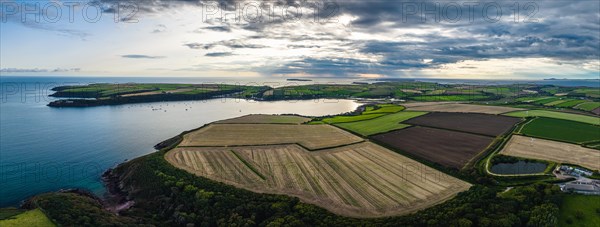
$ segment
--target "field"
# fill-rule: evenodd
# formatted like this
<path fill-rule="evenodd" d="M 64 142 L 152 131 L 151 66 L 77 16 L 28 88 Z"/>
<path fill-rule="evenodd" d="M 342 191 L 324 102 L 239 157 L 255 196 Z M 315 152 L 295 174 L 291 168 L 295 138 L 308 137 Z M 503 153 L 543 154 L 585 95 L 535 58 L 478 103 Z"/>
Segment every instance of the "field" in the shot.
<path fill-rule="evenodd" d="M 573 91 L 573 93 L 578 94 L 582 94 L 588 97 L 600 98 L 600 90 L 599 90 L 596 88 L 581 88 L 583 89 L 578 89 Z"/>
<path fill-rule="evenodd" d="M 411 102 L 403 103 L 402 106 L 409 108 L 424 106 L 440 105 L 449 104 L 459 104 L 463 102 L 447 102 L 441 101 L 439 102 Z"/>
<path fill-rule="evenodd" d="M 559 99 L 561 98 L 552 97 L 548 97 L 550 98 L 541 99 L 533 102 L 536 104 L 543 105 L 557 101 L 561 100 Z"/>
<path fill-rule="evenodd" d="M 575 164 L 594 170 L 600 170 L 600 153 L 596 150 L 572 144 L 548 140 L 515 135 L 513 135 L 509 142 L 500 153 L 506 155 L 527 158 L 551 161 L 561 163 Z"/>
<path fill-rule="evenodd" d="M 478 113 L 495 114 L 499 114 L 514 111 L 523 110 L 516 108 L 509 107 L 491 106 L 479 105 L 469 104 L 447 103 L 439 103 L 441 104 L 429 105 L 415 105 L 417 104 L 410 105 L 409 110 L 417 111 L 438 112 L 447 112 L 470 113 Z"/>
<path fill-rule="evenodd" d="M 322 121 L 326 123 L 333 124 L 351 122 L 366 120 L 373 119 L 385 115 L 385 113 L 381 113 L 377 114 L 364 114 L 360 115 L 344 116 L 337 116 L 323 119 Z"/>
<path fill-rule="evenodd" d="M 533 117 L 533 116 L 553 118 L 560 119 L 575 121 L 589 124 L 600 125 L 600 118 L 598 117 L 589 116 L 576 114 L 567 113 L 542 110 L 528 110 L 524 111 L 511 112 L 503 115 L 507 116 L 520 117 Z"/>
<path fill-rule="evenodd" d="M 542 117 L 533 120 L 525 125 L 520 132 L 525 135 L 573 143 L 580 143 L 600 140 L 600 126 L 593 125 L 577 122 L 559 119 L 547 118 Z"/>
<path fill-rule="evenodd" d="M 583 110 L 587 111 L 591 111 L 597 108 L 600 108 L 600 102 L 587 102 L 580 104 L 574 107 L 574 108 Z"/>
<path fill-rule="evenodd" d="M 301 124 L 311 120 L 308 118 L 296 116 L 276 115 L 252 114 L 250 115 L 246 115 L 241 117 L 224 120 L 216 122 L 214 123 L 229 124 L 234 124 L 238 123 L 245 124 Z"/>
<path fill-rule="evenodd" d="M 38 209 L 33 209 L 35 210 L 30 210 L 9 218 L 4 220 L 0 220 L 0 226 L 5 227 L 47 227 L 56 226 L 51 221 L 42 211 Z"/>
<path fill-rule="evenodd" d="M 53 88 L 53 90 L 58 91 L 52 96 L 61 97 L 102 98 L 113 98 L 117 96 L 129 97 L 134 96 L 142 96 L 166 94 L 199 95 L 204 94 L 208 94 L 212 92 L 217 92 L 240 91 L 257 93 L 258 91 L 266 89 L 266 87 L 217 84 L 144 84 L 130 83 L 120 84 L 98 83 L 99 84 L 94 84 L 78 86 L 65 86 Z"/>
<path fill-rule="evenodd" d="M 421 96 L 416 96 L 411 98 L 417 101 L 470 101 L 487 100 L 492 98 L 491 96 L 481 95 L 474 95 L 472 94 L 462 95 L 458 94 L 460 95 L 443 95 Z"/>
<path fill-rule="evenodd" d="M 447 175 L 372 143 L 364 142 L 357 144 L 314 152 L 310 152 L 297 145 L 250 146 L 229 148 L 221 147 L 180 147 L 168 152 L 165 157 L 171 164 L 195 174 L 256 192 L 263 193 L 285 194 L 299 197 L 302 201 L 323 207 L 337 214 L 356 217 L 374 217 L 407 214 L 440 203 L 469 188 L 469 184 Z M 422 175 L 423 171 L 429 174 Z"/>
<path fill-rule="evenodd" d="M 555 106 L 566 102 L 570 100 L 567 99 L 560 99 L 558 100 L 544 104 L 544 106 Z"/>
<path fill-rule="evenodd" d="M 347 130 L 352 131 L 361 135 L 366 136 L 390 131 L 407 127 L 410 125 L 400 124 L 405 120 L 420 116 L 428 112 L 422 112 L 404 111 L 402 112 L 394 113 L 370 120 L 361 121 L 346 123 L 336 124 L 336 126 L 343 128 Z"/>
<path fill-rule="evenodd" d="M 374 136 L 373 139 L 381 142 L 411 155 L 448 167 L 460 169 L 478 154 L 486 149 L 493 139 L 492 137 L 483 136 L 467 133 L 432 128 L 420 127 L 413 127 L 405 129 L 391 132 Z"/>
<path fill-rule="evenodd" d="M 565 102 L 564 102 L 555 106 L 555 107 L 566 108 L 570 108 L 575 106 L 586 101 L 582 100 L 570 100 Z"/>
<path fill-rule="evenodd" d="M 515 100 L 519 102 L 530 103 L 550 98 L 551 97 L 520 97 Z"/>
<path fill-rule="evenodd" d="M 183 140 L 179 146 L 232 146 L 255 145 L 262 145 L 285 144 L 297 143 L 311 150 L 345 145 L 363 141 L 361 138 L 340 129 L 327 125 L 298 125 L 276 124 L 212 124 L 185 135 Z"/>
<path fill-rule="evenodd" d="M 521 120 L 517 118 L 496 115 L 469 113 L 449 113 L 435 112 L 429 114 L 414 118 L 404 122 L 407 124 L 454 130 L 491 136 L 497 136 L 507 132 L 517 123 Z"/>
<path fill-rule="evenodd" d="M 381 104 L 376 106 L 378 107 L 376 108 L 372 106 L 368 106 L 364 112 L 361 114 L 370 114 L 389 113 L 395 113 L 401 111 L 405 109 L 405 107 L 397 105 L 391 104 Z"/>
<path fill-rule="evenodd" d="M 600 226 L 600 213 L 597 211 L 600 210 L 600 196 L 580 195 L 564 195 L 560 208 L 559 221 L 559 226 L 575 226 L 579 227 L 592 226 Z"/>

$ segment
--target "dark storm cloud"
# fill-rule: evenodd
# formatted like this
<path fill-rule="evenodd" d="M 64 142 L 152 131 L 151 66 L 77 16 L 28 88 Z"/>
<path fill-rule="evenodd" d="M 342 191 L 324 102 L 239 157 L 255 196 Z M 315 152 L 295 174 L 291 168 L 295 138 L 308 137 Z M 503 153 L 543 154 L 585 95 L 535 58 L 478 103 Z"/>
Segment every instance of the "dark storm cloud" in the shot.
<path fill-rule="evenodd" d="M 121 55 L 122 58 L 139 59 L 159 59 L 166 58 L 163 56 L 154 56 L 146 55 L 134 54 L 131 54 L 127 55 Z"/>
<path fill-rule="evenodd" d="M 229 52 L 212 52 L 214 53 L 209 53 L 205 54 L 205 56 L 210 57 L 219 57 L 230 56 L 234 55 L 233 53 Z"/>
<path fill-rule="evenodd" d="M 240 48 L 263 48 L 264 46 L 248 44 L 250 40 L 273 39 L 300 42 L 287 45 L 288 49 L 319 47 L 323 51 L 343 51 L 343 46 L 363 54 L 376 56 L 381 60 L 376 63 L 355 59 L 341 59 L 329 57 L 302 56 L 303 60 L 296 61 L 269 69 L 275 73 L 295 73 L 302 72 L 325 73 L 333 75 L 346 75 L 354 73 L 391 73 L 403 69 L 436 68 L 443 64 L 469 60 L 503 59 L 514 58 L 547 58 L 583 62 L 600 58 L 600 6 L 597 0 L 510 1 L 491 0 L 449 1 L 425 0 L 389 0 L 361 1 L 349 0 L 347 1 L 331 1 L 328 6 L 326 2 L 315 1 L 320 10 L 316 16 L 321 20 L 317 23 L 312 19 L 314 15 L 307 12 L 301 21 L 292 21 L 276 16 L 268 20 L 255 23 L 242 23 L 232 27 L 215 24 L 205 29 L 216 31 L 231 32 L 240 29 L 256 32 L 245 39 L 235 40 L 227 40 L 208 44 L 190 43 L 184 44 L 192 49 L 211 49 L 217 46 L 222 46 L 233 49 Z M 325 30 L 318 33 L 310 33 L 296 32 L 294 23 L 323 24 L 323 18 L 334 19 L 340 15 L 346 15 L 354 18 L 347 27 L 348 33 L 335 33 Z M 144 12 L 156 12 L 179 5 L 196 5 L 201 6 L 207 2 L 194 0 L 176 0 L 172 1 L 160 0 L 140 1 Z M 365 39 L 359 40 L 348 38 L 349 34 L 358 32 L 388 36 L 390 40 Z M 244 1 L 221 1 L 221 9 L 235 9 L 236 4 Z M 301 5 L 309 1 L 275 1 L 270 4 L 281 5 L 293 3 Z M 398 29 L 407 31 L 397 37 L 391 37 Z M 515 3 L 520 7 L 518 15 L 513 14 Z M 501 9 L 502 13 L 497 19 L 497 9 Z M 335 46 L 323 42 L 336 42 Z M 460 8 L 460 13 L 453 10 Z M 115 0 L 103 0 L 109 2 Z"/>
<path fill-rule="evenodd" d="M 254 49 L 262 48 L 266 47 L 262 45 L 250 44 L 243 42 L 245 41 L 239 40 L 234 39 L 232 40 L 225 40 L 217 42 L 205 44 L 195 43 L 188 43 L 183 45 L 186 46 L 192 49 L 209 49 L 213 48 L 217 46 L 222 46 L 227 47 L 233 49 L 241 49 L 243 48 Z"/>

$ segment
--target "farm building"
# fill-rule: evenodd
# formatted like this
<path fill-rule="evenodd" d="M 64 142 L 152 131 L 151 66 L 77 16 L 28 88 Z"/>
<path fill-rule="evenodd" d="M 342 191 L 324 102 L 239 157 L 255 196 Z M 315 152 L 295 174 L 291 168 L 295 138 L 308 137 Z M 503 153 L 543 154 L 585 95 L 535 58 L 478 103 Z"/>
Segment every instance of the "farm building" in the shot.
<path fill-rule="evenodd" d="M 565 192 L 571 192 L 583 194 L 596 195 L 600 195 L 600 186 L 595 182 L 584 182 L 576 181 L 574 182 L 570 182 L 563 185 L 561 185 L 561 190 Z"/>

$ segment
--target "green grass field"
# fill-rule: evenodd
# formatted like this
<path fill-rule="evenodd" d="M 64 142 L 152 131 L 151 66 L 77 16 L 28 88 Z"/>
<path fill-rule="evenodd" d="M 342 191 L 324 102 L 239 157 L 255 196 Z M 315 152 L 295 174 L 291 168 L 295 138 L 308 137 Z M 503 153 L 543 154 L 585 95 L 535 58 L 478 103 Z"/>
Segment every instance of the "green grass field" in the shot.
<path fill-rule="evenodd" d="M 600 118 L 598 117 L 575 114 L 559 112 L 543 110 L 527 110 L 523 111 L 519 111 L 503 114 L 507 116 L 520 117 L 536 116 L 568 120 L 597 125 L 600 125 Z"/>
<path fill-rule="evenodd" d="M 549 103 L 543 104 L 546 106 L 555 106 L 563 103 L 569 101 L 568 99 L 563 99 L 561 100 L 557 100 Z"/>
<path fill-rule="evenodd" d="M 551 97 L 549 98 L 541 99 L 534 102 L 536 104 L 542 105 L 546 104 L 560 100 L 560 99 L 555 97 Z"/>
<path fill-rule="evenodd" d="M 565 102 L 564 102 L 557 105 L 555 107 L 565 108 L 569 108 L 577 105 L 586 101 L 582 100 L 570 100 Z"/>
<path fill-rule="evenodd" d="M 600 107 L 600 102 L 586 102 L 579 105 L 575 106 L 576 109 L 579 109 L 587 111 L 591 111 L 599 107 Z"/>
<path fill-rule="evenodd" d="M 533 120 L 525 125 L 521 131 L 525 135 L 550 139 L 573 143 L 580 143 L 598 140 L 600 137 L 600 126 L 597 126 L 583 123 L 566 120 L 549 118 L 545 118 L 541 117 Z"/>
<path fill-rule="evenodd" d="M 433 96 L 422 96 L 410 97 L 413 99 L 417 101 L 471 101 L 482 100 L 486 100 L 491 98 L 490 96 L 480 95 L 447 95 L 439 96 L 435 95 Z"/>
<path fill-rule="evenodd" d="M 0 220 L 0 226 L 5 227 L 38 227 L 55 226 L 51 221 L 42 211 L 38 209 L 27 211 L 12 217 L 4 220 Z"/>
<path fill-rule="evenodd" d="M 583 94 L 588 97 L 600 98 L 600 90 L 597 89 L 599 88 L 581 88 L 583 89 L 578 89 L 573 91 L 573 93 L 582 94 Z"/>
<path fill-rule="evenodd" d="M 600 196 L 576 195 L 564 195 L 562 203 L 560 207 L 559 222 L 559 226 L 600 226 Z"/>
<path fill-rule="evenodd" d="M 363 115 L 366 114 L 370 114 L 389 113 L 396 113 L 401 111 L 405 109 L 405 107 L 392 104 L 381 104 L 376 106 L 380 107 L 377 109 L 371 108 L 367 108 L 367 110 L 362 113 Z"/>
<path fill-rule="evenodd" d="M 329 124 L 333 124 L 351 122 L 373 119 L 387 114 L 367 114 L 351 116 L 337 116 L 330 118 L 326 118 L 322 120 L 324 122 Z"/>
<path fill-rule="evenodd" d="M 400 122 L 419 116 L 426 114 L 428 112 L 419 112 L 405 111 L 407 112 L 402 112 L 391 114 L 370 120 L 347 123 L 336 124 L 336 125 L 347 130 L 355 132 L 364 136 L 372 135 L 378 133 L 387 132 L 393 130 L 400 129 L 410 126 L 405 124 L 400 124 Z"/>

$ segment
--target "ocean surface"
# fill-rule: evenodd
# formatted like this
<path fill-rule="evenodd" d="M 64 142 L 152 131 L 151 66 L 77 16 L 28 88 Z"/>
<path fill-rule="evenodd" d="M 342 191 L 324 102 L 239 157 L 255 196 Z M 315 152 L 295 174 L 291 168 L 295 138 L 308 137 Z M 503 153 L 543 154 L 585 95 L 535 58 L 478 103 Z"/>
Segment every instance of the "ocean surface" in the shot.
<path fill-rule="evenodd" d="M 274 87 L 319 83 L 336 84 L 350 84 L 357 81 L 364 82 L 374 82 L 371 80 L 324 78 L 307 81 L 288 81 L 284 78 L 197 78 L 81 77 L 16 77 L 0 76 L 0 207 L 11 206 L 18 206 L 19 202 L 35 194 L 69 188 L 84 188 L 101 196 L 105 191 L 100 176 L 105 170 L 127 160 L 154 152 L 153 146 L 157 143 L 176 135 L 183 131 L 199 127 L 210 122 L 254 113 L 277 114 L 292 113 L 313 116 L 336 114 L 354 110 L 359 104 L 350 100 L 317 100 L 295 101 L 260 102 L 235 99 L 218 99 L 199 101 L 136 104 L 82 108 L 50 108 L 45 105 L 54 99 L 50 97 L 52 87 L 66 85 L 80 85 L 92 83 L 221 83 L 247 85 L 268 85 Z M 531 83 L 599 87 L 599 80 L 546 80 Z M 443 80 L 425 79 L 423 81 L 443 83 L 490 84 L 502 84 L 518 82 L 501 81 Z"/>
<path fill-rule="evenodd" d="M 206 123 L 253 113 L 277 114 L 292 113 L 313 116 L 336 114 L 354 110 L 360 104 L 349 100 L 322 100 L 259 102 L 236 99 L 217 99 L 202 101 L 191 101 L 121 105 L 84 108 L 50 108 L 45 105 L 54 99 L 46 96 L 53 93 L 48 90 L 57 85 L 72 84 L 82 84 L 94 82 L 122 83 L 129 82 L 157 82 L 202 83 L 208 80 L 161 78 L 88 78 L 0 77 L 2 84 L 0 107 L 0 207 L 11 206 L 18 206 L 20 201 L 36 194 L 68 188 L 84 188 L 101 196 L 105 191 L 100 176 L 107 169 L 127 160 L 154 152 L 154 145 L 183 131 L 199 127 Z M 286 80 L 276 80 L 270 82 L 286 84 Z M 235 82 L 214 80 L 209 82 Z"/>

